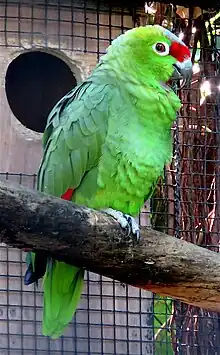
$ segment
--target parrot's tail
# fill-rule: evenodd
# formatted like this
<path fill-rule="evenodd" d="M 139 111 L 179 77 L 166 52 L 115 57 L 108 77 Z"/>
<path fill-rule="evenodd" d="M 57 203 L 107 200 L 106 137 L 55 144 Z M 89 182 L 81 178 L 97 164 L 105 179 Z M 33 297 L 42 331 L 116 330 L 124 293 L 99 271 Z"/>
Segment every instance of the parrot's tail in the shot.
<path fill-rule="evenodd" d="M 42 331 L 44 336 L 49 336 L 54 340 L 63 334 L 64 330 L 72 319 L 74 313 L 79 303 L 84 283 L 84 270 L 69 265 L 65 263 L 50 259 L 47 264 L 46 273 L 44 277 L 44 298 L 43 321 Z"/>
<path fill-rule="evenodd" d="M 52 259 L 48 252 L 40 251 L 35 252 L 37 253 L 29 252 L 28 251 L 26 259 L 28 267 L 24 279 L 25 285 L 29 285 L 35 282 L 37 283 L 40 278 L 44 277 L 43 288 L 44 286 L 44 298 L 43 321 L 42 331 L 44 336 L 49 336 L 54 340 L 63 334 L 64 330 L 72 319 L 79 302 L 84 283 L 84 270 Z M 68 189 L 61 197 L 62 199 L 71 200 L 74 189 Z"/>
<path fill-rule="evenodd" d="M 24 283 L 25 285 L 29 285 L 33 283 L 38 283 L 38 280 L 44 276 L 46 269 L 47 265 L 48 253 L 43 251 L 39 251 L 35 253 L 29 251 L 26 255 L 26 262 L 28 267 L 24 277 Z"/>

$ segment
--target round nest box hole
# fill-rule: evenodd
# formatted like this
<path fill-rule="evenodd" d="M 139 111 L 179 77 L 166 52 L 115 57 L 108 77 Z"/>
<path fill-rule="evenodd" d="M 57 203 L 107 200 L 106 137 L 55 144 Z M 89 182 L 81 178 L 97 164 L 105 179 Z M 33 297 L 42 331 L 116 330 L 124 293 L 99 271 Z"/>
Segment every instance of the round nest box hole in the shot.
<path fill-rule="evenodd" d="M 20 55 L 10 63 L 7 70 L 5 84 L 6 94 L 10 108 L 15 116 L 23 125 L 32 130 L 38 132 L 43 132 L 45 128 L 48 116 L 48 115 L 56 103 L 68 92 L 77 85 L 76 79 L 68 65 L 62 60 L 54 55 L 40 51 L 35 51 L 31 52 L 27 52 Z"/>

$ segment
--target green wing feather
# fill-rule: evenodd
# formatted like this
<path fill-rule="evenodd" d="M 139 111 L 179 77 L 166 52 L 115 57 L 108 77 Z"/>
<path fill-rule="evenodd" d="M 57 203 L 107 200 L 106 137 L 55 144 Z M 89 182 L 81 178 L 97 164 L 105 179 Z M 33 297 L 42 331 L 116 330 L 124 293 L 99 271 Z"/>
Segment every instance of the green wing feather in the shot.
<path fill-rule="evenodd" d="M 107 107 L 110 94 L 108 85 L 98 85 L 91 81 L 87 81 L 65 96 L 55 107 L 52 111 L 48 119 L 48 123 L 43 137 L 44 155 L 39 172 L 38 185 L 38 189 L 53 195 L 60 196 L 70 187 L 76 189 L 80 184 L 86 172 L 97 165 L 101 154 L 101 147 L 105 140 L 107 129 Z"/>
<path fill-rule="evenodd" d="M 90 79 L 85 82 L 70 92 L 61 100 L 58 103 L 52 111 L 48 119 L 48 123 L 43 137 L 44 155 L 39 171 L 38 178 L 38 189 L 52 195 L 60 196 L 69 188 L 77 189 L 87 171 L 88 171 L 96 166 L 100 157 L 102 145 L 105 139 L 107 130 L 107 109 L 110 91 L 108 85 L 100 85 Z M 54 260 L 47 263 L 47 269 L 44 278 L 44 303 L 43 326 L 43 334 L 55 338 L 59 337 L 63 332 L 65 328 L 71 320 L 80 299 L 84 281 L 84 270 Z M 93 188 L 91 180 L 91 189 Z"/>

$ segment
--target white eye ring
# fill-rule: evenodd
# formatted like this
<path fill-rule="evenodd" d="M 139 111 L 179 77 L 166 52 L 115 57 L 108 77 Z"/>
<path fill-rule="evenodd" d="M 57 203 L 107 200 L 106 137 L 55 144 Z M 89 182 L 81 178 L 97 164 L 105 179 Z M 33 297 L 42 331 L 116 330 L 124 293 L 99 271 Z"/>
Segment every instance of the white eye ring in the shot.
<path fill-rule="evenodd" d="M 158 55 L 162 56 L 166 56 L 168 55 L 170 50 L 170 45 L 169 47 L 168 43 L 164 42 L 158 42 L 154 44 L 152 48 L 153 48 L 153 49 Z"/>

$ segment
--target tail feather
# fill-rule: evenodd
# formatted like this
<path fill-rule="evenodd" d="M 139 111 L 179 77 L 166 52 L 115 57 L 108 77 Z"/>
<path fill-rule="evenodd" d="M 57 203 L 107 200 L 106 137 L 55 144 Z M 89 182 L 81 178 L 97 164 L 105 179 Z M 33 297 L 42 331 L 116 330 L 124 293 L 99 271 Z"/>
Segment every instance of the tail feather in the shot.
<path fill-rule="evenodd" d="M 79 303 L 84 283 L 84 270 L 52 259 L 47 252 L 39 251 L 35 253 L 28 251 L 26 259 L 28 266 L 28 268 L 25 274 L 24 281 L 25 285 L 28 285 L 34 282 L 43 277 L 44 299 L 42 334 L 46 336 L 50 336 L 54 340 L 63 334 L 64 330 L 68 325 L 72 318 Z M 62 199 L 71 200 L 74 189 L 68 189 L 61 197 Z"/>
<path fill-rule="evenodd" d="M 26 256 L 26 262 L 28 266 L 27 270 L 24 277 L 24 283 L 25 285 L 29 285 L 35 282 L 38 283 L 38 279 L 42 278 L 44 276 L 46 269 L 48 254 L 48 253 L 43 251 L 39 251 L 35 253 L 31 252 L 28 252 Z"/>
<path fill-rule="evenodd" d="M 59 262 L 51 259 L 48 263 L 43 285 L 44 289 L 44 299 L 43 322 L 42 331 L 44 336 L 49 336 L 54 340 L 63 334 L 64 330 L 72 319 L 73 316 L 80 300 L 81 295 L 84 283 L 84 270 L 68 265 L 63 262 Z"/>

